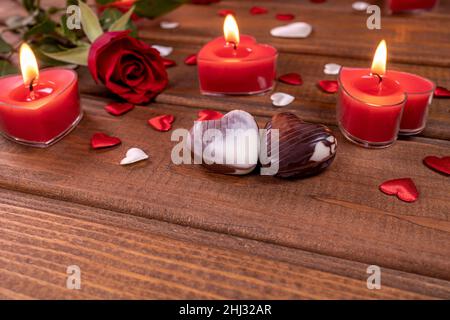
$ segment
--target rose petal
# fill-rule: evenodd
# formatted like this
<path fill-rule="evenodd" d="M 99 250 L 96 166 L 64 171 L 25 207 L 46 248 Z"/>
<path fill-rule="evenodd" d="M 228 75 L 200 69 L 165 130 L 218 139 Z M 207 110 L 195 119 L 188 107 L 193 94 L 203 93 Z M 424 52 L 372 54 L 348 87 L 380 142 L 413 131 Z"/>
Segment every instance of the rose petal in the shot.
<path fill-rule="evenodd" d="M 174 120 L 174 116 L 166 114 L 167 115 L 163 115 L 152 118 L 148 120 L 149 125 L 151 125 L 155 130 L 162 131 L 168 131 L 171 129 L 171 125 Z"/>
<path fill-rule="evenodd" d="M 151 47 L 155 49 L 160 53 L 161 57 L 165 57 L 171 54 L 173 50 L 173 48 L 168 46 L 155 45 L 151 45 L 153 46 Z"/>
<path fill-rule="evenodd" d="M 443 87 L 437 86 L 434 93 L 434 97 L 439 98 L 450 98 L 450 90 L 447 89 Z"/>
<path fill-rule="evenodd" d="M 109 113 L 115 116 L 119 116 L 124 114 L 130 111 L 135 107 L 134 105 L 129 103 L 124 103 L 112 102 L 105 106 L 105 110 Z"/>
<path fill-rule="evenodd" d="M 188 65 L 196 65 L 197 63 L 197 54 L 192 54 L 188 56 L 187 56 L 184 61 L 185 64 Z"/>
<path fill-rule="evenodd" d="M 279 77 L 279 81 L 280 81 L 287 84 L 294 85 L 301 85 L 303 82 L 300 74 L 296 73 L 287 73 L 289 74 L 285 74 Z"/>
<path fill-rule="evenodd" d="M 222 17 L 225 17 L 230 14 L 234 16 L 236 15 L 235 12 L 235 11 L 228 9 L 222 9 L 218 11 L 217 14 Z"/>
<path fill-rule="evenodd" d="M 341 65 L 333 63 L 329 63 L 324 65 L 324 70 L 323 72 L 328 75 L 335 75 L 339 74 L 339 73 L 341 66 Z"/>
<path fill-rule="evenodd" d="M 305 38 L 309 36 L 312 31 L 312 27 L 310 24 L 303 22 L 296 22 L 290 24 L 273 28 L 270 32 L 272 36 L 276 37 L 287 38 Z"/>
<path fill-rule="evenodd" d="M 295 97 L 285 93 L 278 92 L 273 94 L 272 94 L 270 98 L 271 98 L 272 102 L 273 105 L 279 107 L 285 106 L 293 102 L 295 98 Z"/>
<path fill-rule="evenodd" d="M 125 158 L 122 159 L 120 163 L 122 165 L 126 165 L 134 163 L 140 161 L 145 160 L 149 158 L 147 154 L 142 150 L 138 148 L 130 148 L 127 152 Z"/>
<path fill-rule="evenodd" d="M 323 91 L 327 93 L 336 93 L 338 90 L 338 84 L 336 80 L 322 80 L 317 83 L 317 84 L 319 88 Z"/>
<path fill-rule="evenodd" d="M 276 15 L 276 19 L 278 20 L 285 21 L 289 21 L 294 19 L 295 17 L 295 15 L 287 13 L 280 13 Z"/>
<path fill-rule="evenodd" d="M 118 137 L 109 136 L 103 133 L 98 132 L 94 134 L 91 138 L 91 145 L 93 149 L 97 149 L 111 147 L 118 145 L 122 142 L 121 141 Z"/>
<path fill-rule="evenodd" d="M 179 22 L 163 21 L 160 22 L 160 27 L 163 29 L 174 29 L 178 27 L 179 26 Z"/>
<path fill-rule="evenodd" d="M 357 1 L 352 4 L 352 8 L 356 11 L 366 11 L 366 10 L 370 4 L 366 2 L 361 1 Z"/>
<path fill-rule="evenodd" d="M 204 109 L 206 110 L 202 110 L 198 113 L 198 117 L 196 121 L 217 120 L 223 117 L 223 114 L 217 111 L 208 109 Z"/>
<path fill-rule="evenodd" d="M 264 7 L 254 6 L 249 10 L 250 14 L 255 15 L 264 14 L 268 12 L 268 9 Z"/>
<path fill-rule="evenodd" d="M 163 63 L 165 68 L 169 68 L 175 66 L 176 66 L 176 61 L 170 59 L 164 58 L 163 59 Z"/>

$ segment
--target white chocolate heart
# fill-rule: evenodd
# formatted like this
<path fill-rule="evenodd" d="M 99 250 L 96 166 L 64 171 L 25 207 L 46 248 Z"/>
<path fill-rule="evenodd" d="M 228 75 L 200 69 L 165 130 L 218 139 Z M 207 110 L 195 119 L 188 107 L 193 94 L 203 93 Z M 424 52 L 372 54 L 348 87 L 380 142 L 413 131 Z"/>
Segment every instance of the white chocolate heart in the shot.
<path fill-rule="evenodd" d="M 333 63 L 329 63 L 324 65 L 324 74 L 331 75 L 335 75 L 339 74 L 339 73 L 341 66 L 341 65 Z"/>
<path fill-rule="evenodd" d="M 160 27 L 163 29 L 174 29 L 178 27 L 179 25 L 179 23 L 178 22 L 166 21 L 161 21 L 160 23 Z"/>
<path fill-rule="evenodd" d="M 159 52 L 162 57 L 165 57 L 171 54 L 173 50 L 173 47 L 164 46 L 158 45 L 152 45 L 153 48 L 159 51 Z"/>
<path fill-rule="evenodd" d="M 366 2 L 361 1 L 357 1 L 352 4 L 352 8 L 356 11 L 366 11 L 366 10 L 370 4 Z"/>
<path fill-rule="evenodd" d="M 126 165 L 134 163 L 140 161 L 148 159 L 149 157 L 144 151 L 138 148 L 131 148 L 127 151 L 126 156 L 126 157 L 121 160 L 120 164 L 122 165 Z"/>
<path fill-rule="evenodd" d="M 295 97 L 286 93 L 278 92 L 271 95 L 272 104 L 277 107 L 282 107 L 288 105 L 294 101 L 295 99 Z"/>
<path fill-rule="evenodd" d="M 272 36 L 276 37 L 287 38 L 305 38 L 309 36 L 312 31 L 312 27 L 310 24 L 303 22 L 296 22 L 273 28 L 270 32 Z"/>

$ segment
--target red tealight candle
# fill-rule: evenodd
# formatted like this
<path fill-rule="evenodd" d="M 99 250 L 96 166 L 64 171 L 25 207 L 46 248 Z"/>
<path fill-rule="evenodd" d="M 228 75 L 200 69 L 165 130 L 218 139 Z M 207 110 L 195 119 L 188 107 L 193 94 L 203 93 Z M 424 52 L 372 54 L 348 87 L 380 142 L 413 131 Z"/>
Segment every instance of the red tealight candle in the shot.
<path fill-rule="evenodd" d="M 400 128 L 400 134 L 405 135 L 412 135 L 420 133 L 425 128 L 429 105 L 431 104 L 435 87 L 435 84 L 431 81 L 425 78 L 409 73 L 389 70 L 386 74 L 389 78 L 394 79 L 398 82 L 406 93 L 407 99 L 403 112 Z"/>
<path fill-rule="evenodd" d="M 337 115 L 339 126 L 345 137 L 351 141 L 363 146 L 377 148 L 386 147 L 390 145 L 396 140 L 398 132 L 403 109 L 406 99 L 405 93 L 399 83 L 391 78 L 385 75 L 386 67 L 386 58 L 387 54 L 386 45 L 383 39 L 377 48 L 371 69 L 351 68 L 342 68 L 339 77 L 339 94 L 337 106 Z"/>
<path fill-rule="evenodd" d="M 277 53 L 276 49 L 271 46 L 263 44 L 258 44 L 253 37 L 245 35 L 240 35 L 236 21 L 232 15 L 228 15 L 225 19 L 224 26 L 224 37 L 220 37 L 208 43 L 202 48 L 198 54 L 197 59 L 200 89 L 203 94 L 214 95 L 244 95 L 259 94 L 271 90 L 274 85 L 274 80 L 276 77 L 276 67 Z"/>
<path fill-rule="evenodd" d="M 47 147 L 60 139 L 73 129 L 82 117 L 79 98 L 77 76 L 73 70 L 58 68 L 52 68 L 39 72 L 35 56 L 28 45 L 23 44 L 20 49 L 20 63 L 22 71 L 22 77 L 18 75 L 0 77 L 0 85 L 2 89 L 0 93 L 0 130 L 4 136 L 19 143 L 37 147 Z"/>
<path fill-rule="evenodd" d="M 388 5 L 390 12 L 394 13 L 405 12 L 409 12 L 429 10 L 433 9 L 437 4 L 439 0 L 389 0 Z"/>

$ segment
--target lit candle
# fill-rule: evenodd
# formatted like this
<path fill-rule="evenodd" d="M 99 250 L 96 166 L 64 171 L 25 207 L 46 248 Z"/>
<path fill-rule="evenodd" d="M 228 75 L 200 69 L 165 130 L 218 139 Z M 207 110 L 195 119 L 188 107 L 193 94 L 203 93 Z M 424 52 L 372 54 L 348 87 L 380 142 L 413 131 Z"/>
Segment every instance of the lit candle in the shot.
<path fill-rule="evenodd" d="M 403 108 L 405 104 L 406 98 L 404 91 L 398 82 L 386 75 L 386 68 L 387 50 L 385 41 L 383 40 L 379 44 L 374 57 L 371 69 L 351 68 L 342 67 L 339 76 L 339 94 L 337 106 L 337 115 L 339 126 L 344 135 L 351 141 L 363 146 L 377 148 L 390 146 L 396 139 L 399 129 Z"/>
<path fill-rule="evenodd" d="M 219 95 L 244 95 L 259 94 L 271 90 L 274 85 L 274 80 L 276 76 L 276 67 L 277 53 L 276 49 L 271 46 L 263 44 L 258 44 L 253 37 L 246 35 L 240 35 L 236 21 L 232 15 L 227 15 L 224 24 L 224 36 L 216 39 L 208 43 L 202 48 L 198 54 L 197 59 L 200 87 L 202 94 Z"/>
<path fill-rule="evenodd" d="M 20 65 L 23 76 L 17 75 L 7 76 L 0 78 L 0 130 L 5 137 L 22 144 L 39 147 L 47 147 L 60 139 L 73 129 L 82 117 L 78 89 L 77 74 L 72 70 L 60 68 L 50 68 L 39 72 L 36 59 L 30 47 L 26 44 L 22 44 L 20 51 Z"/>
<path fill-rule="evenodd" d="M 408 12 L 430 10 L 434 8 L 438 2 L 438 0 L 388 0 L 388 7 L 391 13 Z"/>

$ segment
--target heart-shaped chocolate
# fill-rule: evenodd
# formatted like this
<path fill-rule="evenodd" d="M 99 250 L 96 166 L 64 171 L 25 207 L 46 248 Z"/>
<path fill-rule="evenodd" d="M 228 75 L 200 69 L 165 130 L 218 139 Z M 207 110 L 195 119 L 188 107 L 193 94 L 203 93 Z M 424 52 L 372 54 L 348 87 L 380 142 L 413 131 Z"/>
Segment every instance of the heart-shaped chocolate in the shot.
<path fill-rule="evenodd" d="M 265 137 L 261 143 L 266 143 L 268 158 L 272 167 L 278 165 L 278 171 L 275 176 L 286 178 L 297 177 L 303 177 L 316 174 L 327 168 L 333 162 L 336 152 L 337 140 L 330 129 L 323 125 L 304 122 L 294 114 L 286 112 L 274 115 L 270 121 L 266 124 L 266 130 Z M 278 129 L 278 153 L 272 149 L 272 130 Z M 264 168 L 267 165 L 263 164 Z"/>
<path fill-rule="evenodd" d="M 379 187 L 382 192 L 388 195 L 396 195 L 398 199 L 407 202 L 413 202 L 417 200 L 419 196 L 419 193 L 412 179 L 408 178 L 403 178 L 399 179 L 395 179 L 386 181 L 382 183 Z"/>
<path fill-rule="evenodd" d="M 256 166 L 258 161 L 259 143 L 259 132 L 257 124 L 252 115 L 242 110 L 233 110 L 217 120 L 196 121 L 187 140 L 187 146 L 194 158 L 194 163 L 200 163 L 210 170 L 221 173 L 228 174 L 242 175 L 251 172 Z"/>
<path fill-rule="evenodd" d="M 448 156 L 440 158 L 436 156 L 428 156 L 423 159 L 424 164 L 430 168 L 434 170 L 443 174 L 450 175 L 450 156 Z"/>

